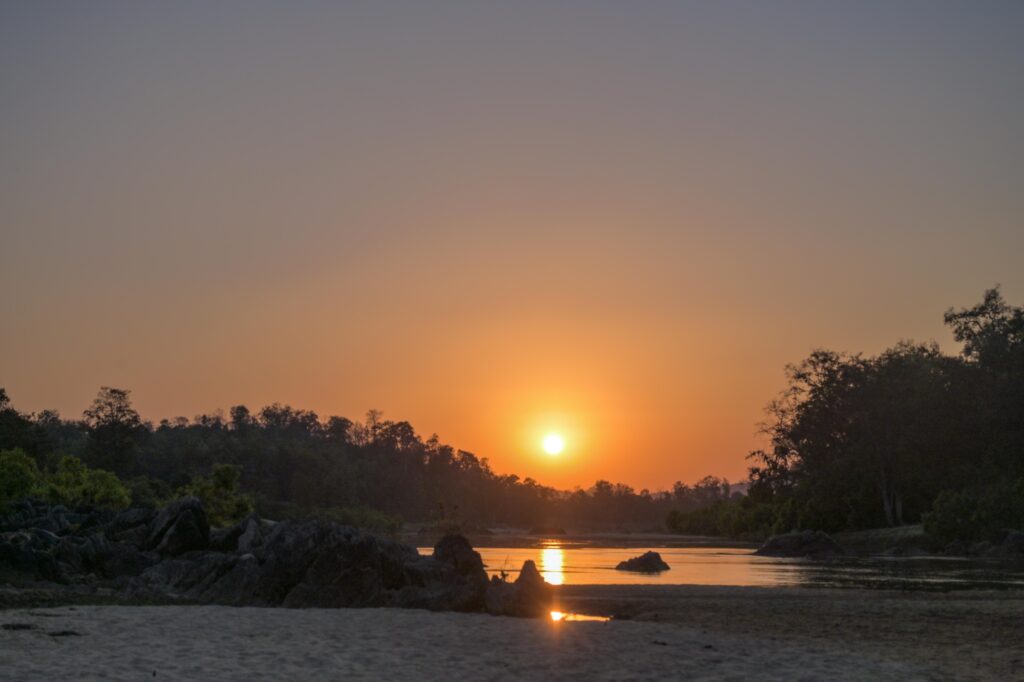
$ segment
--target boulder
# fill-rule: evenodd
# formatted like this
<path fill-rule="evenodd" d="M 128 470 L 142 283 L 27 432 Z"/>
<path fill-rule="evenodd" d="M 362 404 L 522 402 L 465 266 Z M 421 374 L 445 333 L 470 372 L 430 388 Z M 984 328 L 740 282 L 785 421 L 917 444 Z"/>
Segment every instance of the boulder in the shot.
<path fill-rule="evenodd" d="M 147 547 L 165 556 L 176 556 L 188 551 L 205 549 L 209 543 L 209 526 L 205 512 L 200 501 L 193 496 L 172 503 L 158 513 L 150 525 Z"/>
<path fill-rule="evenodd" d="M 13 517 L 4 518 L 6 532 L 0 530 L 0 563 L 33 576 L 73 583 L 72 589 L 103 589 L 125 598 L 169 602 L 247 606 L 330 607 L 392 606 L 533 616 L 543 614 L 550 602 L 550 588 L 529 561 L 514 584 L 500 581 L 489 585 L 481 557 L 462 535 L 447 535 L 438 542 L 431 556 L 421 556 L 415 548 L 330 521 L 268 522 L 251 515 L 232 527 L 211 532 L 201 502 L 193 497 L 174 502 L 162 510 L 130 509 L 117 513 L 86 508 L 69 510 L 33 500 L 13 504 Z"/>
<path fill-rule="evenodd" d="M 470 611 L 484 610 L 488 583 L 482 559 L 463 535 L 447 534 L 436 543 L 431 557 L 407 556 L 402 567 L 403 586 L 395 597 L 395 604 L 399 606 L 435 610 Z"/>
<path fill-rule="evenodd" d="M 255 547 L 259 545 L 262 538 L 262 533 L 260 525 L 260 520 L 255 514 L 251 514 L 235 525 L 225 528 L 211 529 L 209 547 L 216 551 L 240 551 L 244 553 L 249 552 Z"/>
<path fill-rule="evenodd" d="M 1016 530 L 1007 530 L 1001 542 L 992 548 L 988 553 L 990 556 L 1009 559 L 1024 559 L 1024 532 Z"/>
<path fill-rule="evenodd" d="M 549 614 L 553 600 L 553 588 L 543 578 L 532 560 L 525 561 L 517 579 L 511 583 L 494 576 L 487 588 L 485 608 L 489 614 L 523 617 L 541 617 Z"/>
<path fill-rule="evenodd" d="M 55 550 L 55 555 L 61 566 L 62 572 L 67 575 L 91 574 L 101 578 L 111 578 L 137 575 L 149 566 L 157 562 L 159 558 L 156 554 L 140 551 L 135 545 L 109 540 L 104 531 L 99 531 L 86 536 L 74 535 L 64 536 Z"/>
<path fill-rule="evenodd" d="M 479 553 L 475 551 L 464 536 L 457 534 L 447 534 L 438 541 L 434 548 L 433 558 L 438 561 L 452 566 L 458 574 L 465 576 L 474 576 L 485 573 L 482 559 Z"/>
<path fill-rule="evenodd" d="M 649 551 L 641 555 L 618 563 L 615 570 L 648 573 L 654 573 L 669 570 L 670 566 L 664 561 L 658 552 L 653 551 Z"/>
<path fill-rule="evenodd" d="M 0 533 L 0 564 L 6 564 L 15 570 L 31 574 L 33 577 L 56 581 L 62 581 L 61 569 L 53 554 L 53 534 L 47 530 L 31 529 Z"/>
<path fill-rule="evenodd" d="M 790 533 L 770 537 L 755 553 L 762 556 L 821 559 L 826 558 L 833 558 L 845 555 L 843 548 L 827 534 L 821 531 L 795 531 Z"/>

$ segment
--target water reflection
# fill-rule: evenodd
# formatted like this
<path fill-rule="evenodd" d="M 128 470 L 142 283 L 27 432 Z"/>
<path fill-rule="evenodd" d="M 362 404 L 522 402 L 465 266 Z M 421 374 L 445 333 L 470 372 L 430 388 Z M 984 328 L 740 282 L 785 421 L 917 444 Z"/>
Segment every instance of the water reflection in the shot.
<path fill-rule="evenodd" d="M 482 547 L 478 549 L 490 575 L 505 573 L 514 581 L 524 561 L 533 560 L 547 582 L 557 585 L 588 584 L 622 584 L 855 587 L 917 589 L 1024 588 L 1024 568 L 945 559 L 856 559 L 833 562 L 812 562 L 756 556 L 749 549 L 704 547 L 690 548 L 655 547 L 594 547 L 554 540 L 546 540 L 534 547 Z M 614 570 L 618 562 L 641 554 L 648 549 L 657 550 L 672 569 L 656 574 L 631 573 Z M 430 547 L 420 551 L 429 555 Z"/>
<path fill-rule="evenodd" d="M 549 583 L 555 585 L 562 585 L 565 580 L 563 568 L 564 564 L 564 552 L 560 546 L 554 546 L 544 547 L 541 551 L 541 573 L 544 579 Z"/>
<path fill-rule="evenodd" d="M 606 622 L 610 620 L 610 617 L 588 615 L 557 611 L 551 611 L 550 616 L 551 620 L 556 622 L 565 621 L 585 621 Z"/>

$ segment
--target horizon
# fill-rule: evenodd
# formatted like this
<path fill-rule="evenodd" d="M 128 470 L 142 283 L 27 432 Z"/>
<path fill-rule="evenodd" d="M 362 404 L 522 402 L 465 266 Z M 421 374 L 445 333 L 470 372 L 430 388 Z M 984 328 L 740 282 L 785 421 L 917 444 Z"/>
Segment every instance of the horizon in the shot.
<path fill-rule="evenodd" d="M 0 5 L 0 149 L 0 312 L 5 322 L 0 381 L 22 412 L 53 408 L 74 419 L 103 385 L 130 389 L 138 412 L 152 420 L 276 402 L 355 419 L 371 408 L 490 461 L 493 468 L 566 490 L 602 479 L 655 490 L 710 475 L 743 480 L 765 406 L 784 386 L 784 367 L 818 348 L 874 354 L 902 339 L 936 340 L 947 354 L 956 350 L 941 314 L 973 303 L 997 282 L 1008 301 L 1023 300 L 1024 137 L 1013 132 L 1024 118 L 1022 4 L 993 2 L 980 11 L 959 3 L 815 5 L 537 3 L 495 7 L 400 2 L 390 6 L 305 3 L 301 10 L 250 3 L 141 5 L 100 2 Z M 543 448 L 549 434 L 563 440 L 557 457 Z"/>

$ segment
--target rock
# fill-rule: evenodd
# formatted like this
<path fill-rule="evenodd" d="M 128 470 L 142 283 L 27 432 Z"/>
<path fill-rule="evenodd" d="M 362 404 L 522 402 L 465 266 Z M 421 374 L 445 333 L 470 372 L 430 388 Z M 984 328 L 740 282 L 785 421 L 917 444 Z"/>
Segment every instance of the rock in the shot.
<path fill-rule="evenodd" d="M 659 553 L 653 551 L 649 551 L 641 555 L 621 562 L 616 566 L 616 570 L 649 573 L 661 572 L 670 569 L 670 566 L 664 562 Z"/>
<path fill-rule="evenodd" d="M 0 563 L 6 564 L 17 571 L 21 571 L 46 580 L 61 581 L 62 577 L 60 568 L 52 551 L 52 533 L 38 529 L 25 530 L 0 533 Z"/>
<path fill-rule="evenodd" d="M 437 542 L 430 558 L 410 558 L 403 571 L 411 589 L 405 589 L 398 597 L 399 605 L 438 610 L 469 611 L 480 611 L 484 609 L 488 582 L 482 559 L 463 535 L 447 534 Z"/>
<path fill-rule="evenodd" d="M 845 555 L 843 548 L 828 535 L 821 531 L 795 531 L 790 533 L 770 537 L 755 553 L 762 556 L 785 557 L 795 558 L 802 557 L 819 559 L 839 557 Z"/>
<path fill-rule="evenodd" d="M 3 519 L 12 529 L 0 534 L 0 563 L 37 577 L 71 583 L 68 589 L 92 589 L 127 598 L 167 602 L 248 606 L 327 607 L 394 606 L 440 610 L 481 611 L 511 615 L 541 615 L 550 603 L 550 588 L 529 561 L 515 583 L 489 585 L 481 557 L 461 535 L 448 535 L 438 542 L 432 556 L 421 556 L 414 548 L 330 521 L 268 522 L 251 515 L 229 528 L 210 531 L 200 500 L 190 498 L 176 501 L 162 510 L 130 509 L 119 513 L 85 508 L 65 510 L 33 500 L 12 504 L 14 518 Z"/>
<path fill-rule="evenodd" d="M 457 573 L 467 576 L 484 572 L 484 567 L 481 556 L 475 551 L 464 536 L 456 534 L 448 534 L 441 538 L 434 547 L 433 558 L 438 561 L 448 564 L 454 567 Z"/>
<path fill-rule="evenodd" d="M 242 521 L 242 530 L 237 543 L 237 551 L 243 552 L 251 552 L 262 544 L 264 535 L 263 528 L 259 518 L 253 515 Z"/>
<path fill-rule="evenodd" d="M 262 534 L 259 518 L 254 514 L 250 514 L 240 522 L 227 528 L 211 529 L 209 547 L 216 551 L 239 551 L 244 553 L 249 552 L 255 547 L 259 545 L 262 539 Z"/>
<path fill-rule="evenodd" d="M 504 615 L 522 617 L 536 617 L 545 616 L 550 613 L 553 596 L 553 589 L 543 578 L 532 560 L 525 561 L 517 579 L 512 584 L 494 576 L 487 588 L 485 607 L 487 612 L 496 615 Z"/>
<path fill-rule="evenodd" d="M 147 546 L 164 556 L 176 556 L 188 551 L 205 549 L 209 543 L 209 527 L 206 515 L 199 500 L 193 496 L 174 502 L 159 512 L 150 525 Z"/>
<path fill-rule="evenodd" d="M 1007 530 L 1000 544 L 992 548 L 990 555 L 1000 558 L 1017 559 L 1024 559 L 1024 532 L 1016 530 Z"/>
<path fill-rule="evenodd" d="M 55 555 L 61 566 L 62 572 L 67 575 L 82 574 L 92 574 L 102 578 L 111 578 L 137 575 L 160 559 L 156 554 L 139 551 L 137 546 L 127 543 L 110 541 L 103 530 L 86 536 L 65 536 L 55 550 Z"/>

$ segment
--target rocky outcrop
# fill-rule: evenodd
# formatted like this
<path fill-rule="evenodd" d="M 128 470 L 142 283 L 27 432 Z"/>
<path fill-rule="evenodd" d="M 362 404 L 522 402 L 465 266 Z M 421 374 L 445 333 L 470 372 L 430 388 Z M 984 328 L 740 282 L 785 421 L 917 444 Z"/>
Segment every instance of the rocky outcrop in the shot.
<path fill-rule="evenodd" d="M 550 588 L 529 561 L 515 583 L 489 581 L 480 556 L 461 535 L 447 535 L 438 542 L 431 556 L 421 556 L 414 548 L 330 521 L 268 522 L 251 515 L 232 527 L 211 531 L 200 501 L 189 497 L 158 511 L 131 509 L 119 513 L 84 510 L 70 511 L 30 501 L 7 520 L 0 536 L 0 563 L 43 579 L 79 585 L 90 584 L 111 588 L 126 598 L 208 604 L 329 608 L 344 607 L 392 606 L 438 610 L 483 611 L 505 615 L 542 615 L 551 599 Z"/>
<path fill-rule="evenodd" d="M 649 551 L 641 555 L 621 562 L 616 566 L 616 570 L 649 573 L 661 572 L 671 568 L 662 558 L 658 552 L 653 551 Z"/>
<path fill-rule="evenodd" d="M 553 600 L 552 586 L 545 582 L 532 560 L 526 560 L 516 580 L 512 584 L 493 576 L 486 592 L 486 611 L 492 614 L 525 617 L 540 617 L 548 614 Z"/>
<path fill-rule="evenodd" d="M 821 531 L 796 531 L 789 533 L 770 537 L 755 553 L 762 556 L 822 559 L 839 557 L 845 555 L 843 548 L 827 534 Z"/>
<path fill-rule="evenodd" d="M 145 545 L 164 556 L 176 556 L 189 551 L 206 549 L 209 543 L 210 529 L 205 511 L 197 498 L 189 497 L 172 503 L 158 513 L 149 526 L 149 535 Z"/>

